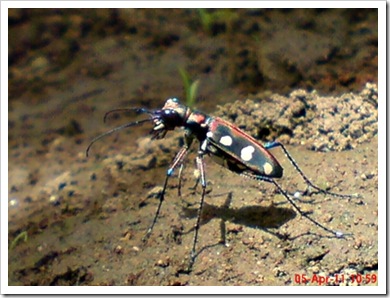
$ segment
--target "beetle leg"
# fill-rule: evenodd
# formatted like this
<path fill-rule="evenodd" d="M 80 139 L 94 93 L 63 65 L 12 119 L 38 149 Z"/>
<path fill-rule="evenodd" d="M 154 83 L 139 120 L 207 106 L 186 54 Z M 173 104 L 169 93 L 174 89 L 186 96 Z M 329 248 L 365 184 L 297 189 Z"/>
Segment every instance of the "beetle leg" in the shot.
<path fill-rule="evenodd" d="M 184 145 L 176 155 L 169 168 L 167 172 L 162 192 L 161 192 L 159 200 L 159 204 L 155 214 L 155 216 L 152 223 L 142 240 L 144 242 L 147 240 L 152 232 L 154 226 L 157 221 L 164 198 L 169 178 L 171 177 L 174 171 L 174 170 L 179 164 L 182 165 L 184 159 L 188 151 L 189 147 L 188 145 Z"/>
<path fill-rule="evenodd" d="M 204 161 L 203 157 L 204 153 L 203 151 L 199 151 L 198 155 L 196 158 L 196 162 L 197 168 L 199 172 L 200 177 L 199 177 L 201 184 L 202 188 L 202 192 L 200 201 L 200 205 L 198 209 L 197 216 L 197 220 L 195 226 L 195 230 L 193 242 L 193 246 L 191 251 L 189 269 L 190 271 L 191 269 L 196 257 L 195 251 L 196 249 L 196 245 L 200 223 L 200 220 L 202 212 L 205 194 L 206 192 L 206 182 L 204 165 Z"/>
<path fill-rule="evenodd" d="M 182 163 L 180 166 L 178 176 L 178 181 L 179 179 L 178 186 L 178 196 L 181 197 L 182 180 L 182 173 L 184 168 L 184 164 Z"/>
<path fill-rule="evenodd" d="M 263 176 L 259 176 L 251 174 L 245 173 L 244 176 L 257 180 L 259 180 L 271 183 L 275 185 L 282 194 L 287 200 L 295 209 L 300 215 L 304 217 L 310 221 L 318 227 L 334 235 L 335 237 L 340 238 L 345 238 L 345 236 L 351 236 L 351 234 L 346 234 L 342 232 L 338 231 L 335 231 L 331 229 L 326 227 L 318 222 L 302 211 L 288 195 L 286 191 L 273 179 L 268 177 Z"/>
<path fill-rule="evenodd" d="M 281 147 L 281 148 L 286 156 L 293 166 L 303 179 L 306 183 L 306 184 L 315 189 L 319 192 L 337 197 L 344 198 L 353 198 L 360 197 L 356 194 L 352 195 L 340 194 L 332 192 L 322 189 L 319 187 L 313 184 L 309 179 L 303 172 L 298 165 L 291 155 L 282 143 L 275 141 L 274 142 L 270 142 L 263 145 L 267 150 L 270 149 L 277 147 Z"/>

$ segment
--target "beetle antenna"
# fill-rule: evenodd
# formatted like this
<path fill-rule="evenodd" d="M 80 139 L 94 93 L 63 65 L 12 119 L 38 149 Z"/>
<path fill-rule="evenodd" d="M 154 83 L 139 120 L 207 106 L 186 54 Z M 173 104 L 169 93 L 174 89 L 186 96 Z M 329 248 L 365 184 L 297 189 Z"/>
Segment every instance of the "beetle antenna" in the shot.
<path fill-rule="evenodd" d="M 119 109 L 114 109 L 109 111 L 105 113 L 103 121 L 106 122 L 108 115 L 109 115 L 116 112 L 121 112 L 136 111 L 137 114 L 145 113 L 152 114 L 154 113 L 144 108 L 117 108 Z"/>
<path fill-rule="evenodd" d="M 91 147 L 94 143 L 105 136 L 113 133 L 120 130 L 133 126 L 139 125 L 144 123 L 153 121 L 153 118 L 148 118 L 150 119 L 145 119 L 129 123 L 127 123 L 118 127 L 112 129 L 94 138 L 90 143 L 86 150 L 86 155 L 88 158 L 88 154 Z M 109 113 L 113 111 L 108 112 Z"/>

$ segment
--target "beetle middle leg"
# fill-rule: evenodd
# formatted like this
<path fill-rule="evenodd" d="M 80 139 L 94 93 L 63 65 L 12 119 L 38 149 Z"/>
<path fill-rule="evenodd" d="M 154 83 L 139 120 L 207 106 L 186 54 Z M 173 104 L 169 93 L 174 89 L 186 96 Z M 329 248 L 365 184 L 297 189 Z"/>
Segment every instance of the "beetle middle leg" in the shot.
<path fill-rule="evenodd" d="M 195 226 L 195 231 L 194 235 L 193 244 L 190 256 L 190 262 L 189 266 L 188 271 L 191 271 L 194 262 L 196 257 L 196 246 L 198 235 L 200 224 L 200 220 L 202 213 L 203 205 L 206 192 L 206 181 L 203 155 L 204 155 L 203 151 L 199 151 L 199 153 L 196 159 L 196 162 L 197 168 L 199 172 L 199 177 L 201 184 L 202 188 L 202 192 L 201 196 L 200 203 L 197 214 L 197 218 Z"/>

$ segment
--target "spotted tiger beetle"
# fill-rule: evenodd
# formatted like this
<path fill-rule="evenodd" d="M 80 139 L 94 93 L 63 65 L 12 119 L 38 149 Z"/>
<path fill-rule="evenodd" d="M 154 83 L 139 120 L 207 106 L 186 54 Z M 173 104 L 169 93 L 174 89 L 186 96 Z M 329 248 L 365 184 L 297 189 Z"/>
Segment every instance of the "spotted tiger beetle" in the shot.
<path fill-rule="evenodd" d="M 104 121 L 110 113 L 131 110 L 141 114 L 149 114 L 149 118 L 125 124 L 115 128 L 99 136 L 92 140 L 86 151 L 87 156 L 92 144 L 104 136 L 125 128 L 153 121 L 154 126 L 150 133 L 153 139 L 163 139 L 167 132 L 178 127 L 184 128 L 184 144 L 172 161 L 167 171 L 165 181 L 159 199 L 159 203 L 153 220 L 143 239 L 144 243 L 148 239 L 156 223 L 165 195 L 168 182 L 174 171 L 178 166 L 182 166 L 189 149 L 196 138 L 200 144 L 197 154 L 196 164 L 202 189 L 199 208 L 197 214 L 193 243 L 190 258 L 189 271 L 191 269 L 196 257 L 196 246 L 202 209 L 206 191 L 206 179 L 204 163 L 204 155 L 210 156 L 214 161 L 233 172 L 252 179 L 272 183 L 301 216 L 312 222 L 313 224 L 338 238 L 343 238 L 348 235 L 338 231 L 331 230 L 302 212 L 286 191 L 273 179 L 283 177 L 283 168 L 269 150 L 276 147 L 280 147 L 299 174 L 308 185 L 321 193 L 343 198 L 357 197 L 357 195 L 347 195 L 335 193 L 322 189 L 312 183 L 302 171 L 283 144 L 276 142 L 272 142 L 262 145 L 255 139 L 234 125 L 220 118 L 207 115 L 199 111 L 193 110 L 182 104 L 175 98 L 169 98 L 162 109 L 150 110 L 143 108 L 117 109 L 105 114 Z"/>

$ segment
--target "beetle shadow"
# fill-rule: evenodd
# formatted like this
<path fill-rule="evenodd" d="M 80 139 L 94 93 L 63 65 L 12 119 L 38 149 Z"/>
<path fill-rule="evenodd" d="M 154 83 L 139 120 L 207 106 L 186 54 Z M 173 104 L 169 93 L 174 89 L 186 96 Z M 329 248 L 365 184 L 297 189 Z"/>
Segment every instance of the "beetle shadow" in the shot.
<path fill-rule="evenodd" d="M 210 205 L 204 201 L 200 224 L 202 225 L 206 224 L 211 220 L 217 218 L 221 219 L 223 224 L 227 221 L 237 224 L 257 229 L 263 230 L 281 239 L 285 239 L 289 237 L 269 229 L 277 229 L 289 221 L 295 218 L 297 214 L 290 208 L 278 207 L 274 205 L 266 207 L 255 205 L 246 206 L 238 208 L 233 208 L 229 207 L 232 200 L 232 193 L 227 193 L 227 198 L 224 204 L 221 206 Z M 182 207 L 183 217 L 190 218 L 196 218 L 198 213 L 198 207 Z M 194 229 L 193 227 L 183 234 L 191 233 Z M 225 231 L 221 231 L 222 235 L 222 238 L 224 238 Z"/>
<path fill-rule="evenodd" d="M 218 245 L 224 245 L 227 243 L 226 238 L 226 221 L 227 221 L 253 228 L 262 230 L 276 237 L 281 240 L 288 240 L 292 241 L 298 238 L 311 235 L 323 238 L 335 238 L 335 236 L 323 236 L 309 231 L 292 237 L 288 234 L 283 234 L 275 231 L 283 225 L 297 216 L 297 213 L 290 208 L 286 208 L 273 205 L 266 207 L 256 205 L 246 206 L 238 208 L 230 208 L 229 206 L 232 200 L 232 192 L 216 195 L 218 196 L 227 195 L 227 198 L 225 202 L 222 206 L 215 206 L 204 202 L 200 221 L 200 225 L 206 224 L 211 220 L 217 218 L 221 219 L 220 227 L 221 235 L 220 241 L 202 247 L 196 252 L 195 257 L 201 254 L 203 251 Z M 198 213 L 198 208 L 194 207 L 182 207 L 182 217 L 192 218 L 196 218 Z M 180 234 L 187 234 L 193 232 L 195 228 L 193 227 L 187 231 Z"/>

